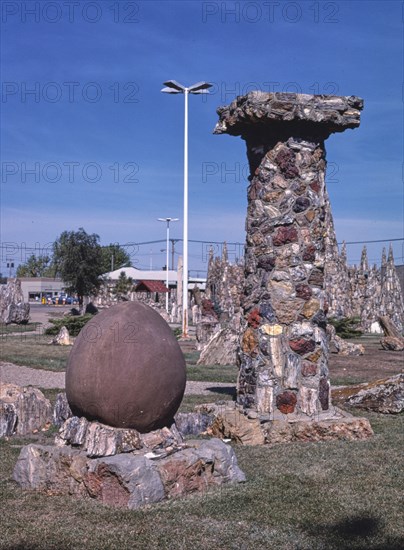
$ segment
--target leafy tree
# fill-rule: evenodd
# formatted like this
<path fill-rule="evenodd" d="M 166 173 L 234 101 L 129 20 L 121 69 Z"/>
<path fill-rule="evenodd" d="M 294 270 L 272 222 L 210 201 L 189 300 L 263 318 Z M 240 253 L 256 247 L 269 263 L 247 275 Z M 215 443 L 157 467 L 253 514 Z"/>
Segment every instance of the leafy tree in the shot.
<path fill-rule="evenodd" d="M 133 280 L 131 277 L 127 277 L 124 271 L 122 271 L 119 277 L 113 292 L 117 297 L 119 299 L 125 296 L 132 290 L 133 286 Z"/>
<path fill-rule="evenodd" d="M 124 266 L 127 267 L 131 266 L 131 262 L 129 254 L 118 244 L 111 244 L 102 247 L 102 257 L 103 273 L 106 273 Z"/>
<path fill-rule="evenodd" d="M 35 254 L 30 255 L 25 263 L 18 266 L 16 273 L 16 277 L 50 277 L 54 276 L 54 270 L 49 256 L 35 256 Z"/>
<path fill-rule="evenodd" d="M 66 284 L 66 290 L 70 293 L 77 293 L 80 305 L 83 303 L 83 297 L 96 292 L 102 282 L 101 277 L 103 273 L 102 256 L 102 251 L 99 241 L 99 236 L 95 234 L 88 235 L 82 227 L 77 232 L 71 231 L 64 231 L 53 245 L 53 262 L 55 267 L 55 271 L 63 280 Z"/>
<path fill-rule="evenodd" d="M 362 336 L 363 332 L 359 329 L 360 321 L 360 317 L 353 317 L 349 318 L 345 317 L 340 319 L 334 318 L 328 319 L 328 323 L 334 326 L 336 331 L 337 335 L 344 339 L 354 338 Z"/>

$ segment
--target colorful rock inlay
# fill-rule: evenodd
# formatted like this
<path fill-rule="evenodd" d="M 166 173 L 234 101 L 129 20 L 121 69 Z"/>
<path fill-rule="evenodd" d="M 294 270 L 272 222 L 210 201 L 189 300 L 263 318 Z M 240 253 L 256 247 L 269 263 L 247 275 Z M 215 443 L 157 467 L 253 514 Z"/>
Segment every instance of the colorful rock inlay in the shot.
<path fill-rule="evenodd" d="M 359 126 L 363 101 L 356 97 L 316 96 L 297 94 L 252 92 L 245 96 L 239 97 L 228 106 L 218 109 L 219 121 L 214 132 L 241 136 L 246 142 L 251 175 L 248 191 L 248 204 L 246 225 L 245 278 L 243 302 L 243 332 L 240 342 L 237 400 L 239 405 L 266 414 L 274 413 L 276 409 L 283 414 L 302 413 L 311 416 L 329 409 L 330 399 L 327 359 L 328 353 L 325 325 L 327 302 L 324 292 L 324 273 L 327 197 L 325 186 L 325 139 L 332 133 Z"/>

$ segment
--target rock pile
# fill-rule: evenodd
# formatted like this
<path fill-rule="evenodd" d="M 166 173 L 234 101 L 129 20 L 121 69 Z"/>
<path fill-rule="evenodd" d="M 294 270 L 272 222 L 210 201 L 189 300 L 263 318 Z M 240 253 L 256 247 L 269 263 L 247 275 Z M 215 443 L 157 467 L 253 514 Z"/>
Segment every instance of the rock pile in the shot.
<path fill-rule="evenodd" d="M 56 446 L 28 445 L 23 448 L 14 469 L 13 478 L 22 488 L 43 491 L 54 494 L 73 495 L 82 498 L 92 498 L 108 505 L 133 509 L 149 504 L 195 492 L 203 492 L 212 487 L 227 483 L 244 482 L 246 477 L 239 468 L 233 449 L 217 439 L 184 442 L 174 426 L 145 434 L 141 434 L 135 430 L 117 429 L 81 418 L 72 417 L 65 423 L 56 439 Z"/>
<path fill-rule="evenodd" d="M 350 441 L 367 439 L 373 435 L 373 431 L 367 419 L 354 417 L 339 408 L 333 407 L 330 411 L 321 413 L 310 419 L 295 415 L 289 416 L 285 414 L 275 413 L 272 418 L 265 418 L 252 411 L 244 411 L 236 405 L 230 403 L 224 406 L 209 405 L 205 406 L 215 418 L 208 429 L 213 436 L 229 438 L 236 443 L 247 445 L 275 444 L 302 441 L 338 440 Z"/>

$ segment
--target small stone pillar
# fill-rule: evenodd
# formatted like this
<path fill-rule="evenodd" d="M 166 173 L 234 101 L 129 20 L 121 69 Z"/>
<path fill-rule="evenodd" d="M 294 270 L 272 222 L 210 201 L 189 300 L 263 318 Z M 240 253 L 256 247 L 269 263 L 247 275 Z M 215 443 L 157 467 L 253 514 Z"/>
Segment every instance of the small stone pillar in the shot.
<path fill-rule="evenodd" d="M 332 133 L 359 126 L 363 100 L 357 97 L 320 96 L 286 93 L 252 92 L 238 98 L 229 105 L 218 109 L 219 120 L 214 132 L 241 136 L 246 142 L 250 171 L 246 227 L 245 268 L 245 281 L 243 303 L 243 328 L 240 342 L 237 402 L 242 408 L 257 411 L 261 418 L 274 419 L 279 413 L 312 417 L 330 408 L 330 388 L 328 370 L 328 348 L 325 330 L 327 302 L 323 287 L 324 273 L 327 198 L 325 186 L 326 159 L 324 141 Z"/>

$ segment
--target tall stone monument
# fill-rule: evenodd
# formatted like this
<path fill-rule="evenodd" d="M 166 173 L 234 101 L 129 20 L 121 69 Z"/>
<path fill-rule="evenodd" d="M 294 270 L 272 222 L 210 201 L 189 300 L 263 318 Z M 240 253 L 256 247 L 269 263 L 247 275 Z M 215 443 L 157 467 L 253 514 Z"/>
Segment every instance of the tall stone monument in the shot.
<path fill-rule="evenodd" d="M 240 345 L 237 402 L 243 409 L 256 411 L 262 417 L 274 418 L 282 414 L 312 417 L 330 409 L 330 387 L 328 371 L 328 350 L 325 330 L 327 305 L 324 290 L 324 273 L 327 197 L 325 185 L 326 155 L 324 142 L 330 134 L 359 127 L 363 100 L 355 96 L 345 97 L 283 93 L 252 92 L 239 97 L 228 106 L 218 108 L 219 120 L 214 133 L 241 136 L 246 142 L 251 176 L 248 191 L 248 204 L 246 225 L 245 280 L 243 303 L 243 327 Z"/>

